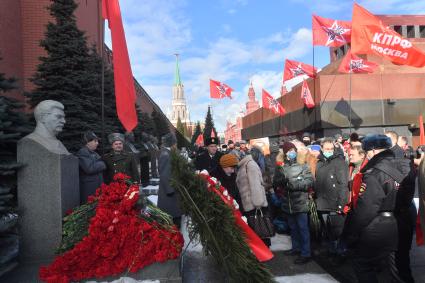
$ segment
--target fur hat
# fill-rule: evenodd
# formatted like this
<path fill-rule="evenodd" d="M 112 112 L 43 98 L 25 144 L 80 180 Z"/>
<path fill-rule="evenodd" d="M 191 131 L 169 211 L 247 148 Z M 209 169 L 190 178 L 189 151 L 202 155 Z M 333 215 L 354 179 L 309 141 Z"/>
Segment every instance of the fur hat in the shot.
<path fill-rule="evenodd" d="M 116 141 L 120 141 L 124 143 L 125 142 L 125 138 L 123 134 L 119 133 L 113 133 L 109 135 L 108 136 L 108 140 L 110 144 L 114 143 Z"/>
<path fill-rule="evenodd" d="M 165 135 L 161 138 L 162 145 L 166 147 L 170 147 L 176 144 L 177 142 L 175 135 L 173 133 L 169 133 Z"/>
<path fill-rule="evenodd" d="M 83 143 L 86 144 L 94 140 L 99 140 L 99 139 L 93 131 L 86 131 L 83 135 Z"/>
<path fill-rule="evenodd" d="M 392 144 L 391 139 L 385 135 L 379 134 L 375 134 L 373 135 L 369 135 L 365 137 L 362 141 L 362 146 L 363 150 L 368 151 L 372 150 L 373 149 L 387 149 L 391 148 Z"/>
<path fill-rule="evenodd" d="M 219 163 L 222 168 L 231 167 L 237 166 L 238 165 L 238 161 L 237 157 L 233 154 L 225 154 L 220 158 Z"/>
<path fill-rule="evenodd" d="M 214 137 L 209 137 L 211 138 L 207 138 L 205 144 L 205 146 L 208 146 L 212 144 L 218 145 L 219 143 L 218 138 Z"/>
<path fill-rule="evenodd" d="M 289 150 L 294 149 L 296 150 L 296 146 L 291 142 L 284 142 L 283 146 L 282 144 L 282 149 L 285 155 L 288 152 Z"/>

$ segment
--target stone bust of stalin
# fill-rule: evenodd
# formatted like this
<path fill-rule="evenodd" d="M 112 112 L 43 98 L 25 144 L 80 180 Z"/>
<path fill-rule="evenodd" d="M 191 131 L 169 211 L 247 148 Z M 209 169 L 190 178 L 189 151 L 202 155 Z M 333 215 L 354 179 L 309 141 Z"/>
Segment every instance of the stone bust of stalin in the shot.
<path fill-rule="evenodd" d="M 63 104 L 57 101 L 51 100 L 44 100 L 39 103 L 34 109 L 34 115 L 36 122 L 36 129 L 30 134 L 23 138 L 26 139 L 30 139 L 36 142 L 45 148 L 49 151 L 56 154 L 64 154 L 68 155 L 70 154 L 61 141 L 57 140 L 57 135 L 61 132 L 65 124 L 65 117 L 64 108 Z"/>

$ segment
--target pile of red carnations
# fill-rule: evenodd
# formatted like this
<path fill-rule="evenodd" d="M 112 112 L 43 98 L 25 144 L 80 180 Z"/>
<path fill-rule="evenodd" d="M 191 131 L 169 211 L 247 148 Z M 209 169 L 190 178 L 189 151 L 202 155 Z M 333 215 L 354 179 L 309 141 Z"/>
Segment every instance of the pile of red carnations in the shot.
<path fill-rule="evenodd" d="M 97 201 L 95 217 L 91 217 L 88 234 L 70 250 L 59 256 L 47 267 L 41 267 L 39 273 L 40 279 L 49 283 L 58 283 L 76 281 L 91 278 L 99 278 L 117 275 L 125 271 L 135 272 L 144 267 L 155 262 L 163 262 L 170 259 L 175 259 L 180 255 L 183 244 L 183 237 L 175 226 L 169 227 L 159 224 L 155 221 L 148 221 L 140 215 L 140 211 L 135 205 L 139 197 L 139 185 L 130 185 L 126 182 L 127 176 L 118 173 L 111 184 L 107 185 L 103 184 L 96 192 L 95 196 L 90 201 Z"/>

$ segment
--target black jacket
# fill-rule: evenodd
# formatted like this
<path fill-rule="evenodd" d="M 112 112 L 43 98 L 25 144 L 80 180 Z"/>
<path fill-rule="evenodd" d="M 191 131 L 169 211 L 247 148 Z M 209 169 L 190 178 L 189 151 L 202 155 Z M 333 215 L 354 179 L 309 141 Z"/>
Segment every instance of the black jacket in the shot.
<path fill-rule="evenodd" d="M 226 175 L 221 166 L 217 166 L 215 170 L 211 172 L 210 176 L 217 178 L 220 182 L 223 187 L 227 189 L 229 193 L 237 202 L 239 206 L 239 210 L 242 212 L 244 211 L 243 208 L 241 199 L 239 191 L 236 184 L 236 173 L 231 174 L 230 176 Z"/>
<path fill-rule="evenodd" d="M 416 173 L 413 166 L 413 162 L 409 159 L 405 158 L 403 149 L 396 145 L 390 149 L 394 155 L 395 158 L 392 160 L 395 165 L 395 167 L 399 170 L 403 177 L 403 179 L 399 187 L 398 194 L 397 192 L 396 208 L 395 210 L 396 214 L 404 213 L 409 215 L 409 209 L 413 199 L 415 190 L 415 185 Z"/>
<path fill-rule="evenodd" d="M 93 195 L 103 182 L 103 172 L 106 168 L 105 164 L 97 153 L 88 149 L 85 145 L 78 151 L 76 155 L 79 160 L 79 168 L 80 196 L 80 203 L 82 204 L 87 202 L 88 196 Z"/>
<path fill-rule="evenodd" d="M 358 253 L 367 256 L 395 250 L 397 246 L 397 224 L 394 216 L 383 216 L 379 214 L 382 212 L 394 212 L 398 187 L 403 178 L 394 164 L 394 153 L 390 150 L 386 150 L 374 156 L 362 170 L 363 175 L 362 184 L 357 202 L 357 206 L 350 211 L 347 217 L 343 233 L 343 237 L 348 245 L 356 248 Z"/>
<path fill-rule="evenodd" d="M 349 173 L 348 166 L 344 159 L 344 156 L 338 151 L 334 151 L 334 155 L 327 159 L 321 153 L 319 156 L 315 174 L 316 180 L 314 189 L 316 198 L 317 210 L 322 211 L 334 211 L 341 210 L 348 201 L 348 177 Z"/>
<path fill-rule="evenodd" d="M 282 204 L 282 210 L 286 213 L 291 214 L 308 212 L 308 190 L 314 185 L 314 180 L 310 170 L 306 164 L 302 165 L 286 160 L 284 166 L 277 169 L 273 181 L 273 187 L 280 187 L 283 189 Z"/>
<path fill-rule="evenodd" d="M 201 171 L 205 169 L 206 170 L 210 173 L 215 170 L 219 164 L 219 160 L 222 155 L 221 153 L 217 151 L 215 155 L 211 158 L 208 152 L 209 151 L 204 151 L 198 155 L 197 156 L 195 160 L 195 165 L 196 169 Z"/>

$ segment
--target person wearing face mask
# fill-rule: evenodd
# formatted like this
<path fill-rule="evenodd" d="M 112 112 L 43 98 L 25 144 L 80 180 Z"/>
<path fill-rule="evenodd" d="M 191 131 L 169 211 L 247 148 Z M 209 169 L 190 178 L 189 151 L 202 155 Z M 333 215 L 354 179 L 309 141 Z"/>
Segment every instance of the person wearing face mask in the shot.
<path fill-rule="evenodd" d="M 219 161 L 219 165 L 216 169 L 212 171 L 210 175 L 216 178 L 220 181 L 221 185 L 227 189 L 229 193 L 237 202 L 239 206 L 239 210 L 243 212 L 243 208 L 239 191 L 236 185 L 236 168 L 239 162 L 237 158 L 234 154 L 229 153 L 222 156 Z"/>
<path fill-rule="evenodd" d="M 83 136 L 83 140 L 84 146 L 78 151 L 76 155 L 79 160 L 79 165 L 80 171 L 79 175 L 80 179 L 80 203 L 82 204 L 86 203 L 89 196 L 94 194 L 97 188 L 99 188 L 103 182 L 103 172 L 106 168 L 106 166 L 99 155 L 96 151 L 99 143 L 99 139 L 93 131 L 86 131 Z"/>
<path fill-rule="evenodd" d="M 326 227 L 326 231 L 328 243 L 328 252 L 338 256 L 343 254 L 344 250 L 339 245 L 339 239 L 344 223 L 343 209 L 347 202 L 349 194 L 348 189 L 348 166 L 341 150 L 335 150 L 334 142 L 332 138 L 324 138 L 321 144 L 322 149 L 318 158 L 318 162 L 316 168 L 315 193 L 317 208 L 323 227 Z"/>
<path fill-rule="evenodd" d="M 287 216 L 291 233 L 292 249 L 285 251 L 285 255 L 298 256 L 293 263 L 298 264 L 305 264 L 311 260 L 310 239 L 310 235 L 308 223 L 308 191 L 314 185 L 313 177 L 307 164 L 301 164 L 297 162 L 297 150 L 294 144 L 290 142 L 285 142 L 282 146 L 285 162 L 283 166 L 276 173 L 274 177 L 273 183 L 275 187 L 279 187 L 283 189 L 282 203 L 281 207 Z"/>

